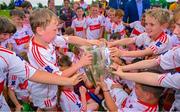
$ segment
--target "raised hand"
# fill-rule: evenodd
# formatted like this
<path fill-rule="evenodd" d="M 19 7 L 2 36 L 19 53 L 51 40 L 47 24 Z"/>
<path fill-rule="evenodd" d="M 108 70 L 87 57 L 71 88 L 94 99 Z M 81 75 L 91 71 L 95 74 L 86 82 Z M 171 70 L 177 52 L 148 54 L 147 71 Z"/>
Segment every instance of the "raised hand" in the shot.
<path fill-rule="evenodd" d="M 70 85 L 75 85 L 79 83 L 79 82 L 83 80 L 82 77 L 84 76 L 81 74 L 77 74 L 73 75 L 71 78 L 70 77 L 71 81 L 72 84 Z"/>
<path fill-rule="evenodd" d="M 120 57 L 122 55 L 123 51 L 115 47 L 111 47 L 113 48 L 110 48 L 110 51 L 111 57 Z"/>
<path fill-rule="evenodd" d="M 81 67 L 89 65 L 92 63 L 92 54 L 88 53 L 86 53 L 86 54 L 82 56 L 78 63 L 80 66 Z"/>

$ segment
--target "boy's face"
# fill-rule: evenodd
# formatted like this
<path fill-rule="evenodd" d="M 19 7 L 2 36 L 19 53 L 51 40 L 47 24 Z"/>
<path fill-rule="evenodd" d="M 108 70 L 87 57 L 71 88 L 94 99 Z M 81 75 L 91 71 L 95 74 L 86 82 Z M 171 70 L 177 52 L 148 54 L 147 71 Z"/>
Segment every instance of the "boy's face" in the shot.
<path fill-rule="evenodd" d="M 21 18 L 18 16 L 12 16 L 11 18 L 14 23 L 16 26 L 16 27 L 20 27 L 18 26 L 22 27 L 23 23 L 23 18 Z"/>
<path fill-rule="evenodd" d="M 24 23 L 29 24 L 29 17 L 30 15 L 29 14 L 25 14 L 24 21 Z"/>
<path fill-rule="evenodd" d="M 9 37 L 10 39 L 11 34 L 9 33 L 1 33 L 0 36 L 0 42 L 2 42 L 8 39 Z"/>
<path fill-rule="evenodd" d="M 111 12 L 109 12 L 109 17 L 112 21 L 115 16 L 115 13 Z"/>
<path fill-rule="evenodd" d="M 51 20 L 50 24 L 45 27 L 47 28 L 44 28 L 40 35 L 41 35 L 43 42 L 44 40 L 47 44 L 48 43 L 52 42 L 54 38 L 55 38 L 58 31 L 58 22 L 55 18 Z"/>
<path fill-rule="evenodd" d="M 175 25 L 174 34 L 176 34 L 178 37 L 180 41 L 180 19 L 177 21 L 176 21 Z"/>
<path fill-rule="evenodd" d="M 64 7 L 69 8 L 70 4 L 70 2 L 66 0 L 65 2 L 64 0 Z"/>
<path fill-rule="evenodd" d="M 82 9 L 78 9 L 76 12 L 78 17 L 82 17 L 84 12 Z"/>
<path fill-rule="evenodd" d="M 144 100 L 145 93 L 142 89 L 141 85 L 136 83 L 135 86 L 135 92 L 138 99 Z"/>
<path fill-rule="evenodd" d="M 122 17 L 114 17 L 114 22 L 119 23 L 122 21 Z"/>
<path fill-rule="evenodd" d="M 74 4 L 73 5 L 73 9 L 75 10 L 80 6 L 76 3 Z"/>
<path fill-rule="evenodd" d="M 99 8 L 97 7 L 92 7 L 91 9 L 91 13 L 94 17 L 95 16 L 99 15 Z"/>
<path fill-rule="evenodd" d="M 147 15 L 145 18 L 145 27 L 146 31 L 150 37 L 156 38 L 163 30 L 163 26 L 161 25 L 160 24 L 154 17 L 151 17 Z"/>

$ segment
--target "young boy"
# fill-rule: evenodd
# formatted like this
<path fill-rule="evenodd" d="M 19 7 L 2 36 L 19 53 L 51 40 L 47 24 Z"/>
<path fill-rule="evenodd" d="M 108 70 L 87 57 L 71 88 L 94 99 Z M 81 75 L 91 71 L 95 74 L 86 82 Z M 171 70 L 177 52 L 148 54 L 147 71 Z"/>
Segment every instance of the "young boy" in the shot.
<path fill-rule="evenodd" d="M 103 30 L 102 26 L 104 25 L 102 25 L 103 21 L 102 19 L 99 15 L 99 8 L 98 4 L 92 4 L 91 7 L 90 11 L 90 15 L 86 17 L 86 23 L 87 27 L 86 32 L 87 39 L 93 40 L 94 39 L 98 39 L 102 38 Z"/>
<path fill-rule="evenodd" d="M 107 11 L 107 17 L 105 18 L 105 22 L 104 26 L 105 28 L 105 32 L 107 35 L 106 36 L 108 37 L 106 37 L 109 42 L 110 39 L 110 34 L 111 36 L 110 32 L 110 28 L 111 24 L 112 23 L 114 18 L 115 18 L 115 14 L 116 10 L 111 8 Z"/>
<path fill-rule="evenodd" d="M 83 98 L 82 97 L 81 95 L 81 101 L 78 95 L 74 92 L 74 90 L 73 86 L 65 86 L 61 87 L 60 104 L 63 111 L 87 111 L 87 110 L 91 111 L 97 109 L 97 103 L 93 102 L 88 102 L 88 105 L 86 102 L 85 104 L 86 100 L 85 98 L 85 103 L 83 99 L 83 103 L 81 102 Z M 62 71 L 66 69 L 67 69 L 72 66 L 72 62 L 71 62 L 69 57 L 67 56 L 63 56 L 63 57 L 59 59 L 60 68 Z M 83 79 L 83 80 L 87 87 L 91 86 L 92 88 L 92 85 L 90 81 L 88 80 L 86 75 L 82 74 L 84 76 Z"/>
<path fill-rule="evenodd" d="M 120 9 L 116 10 L 115 15 L 115 16 L 116 17 L 112 18 L 112 21 L 109 27 L 109 31 L 112 35 L 113 34 L 117 32 L 121 35 L 121 38 L 124 38 L 125 34 L 126 34 L 124 25 L 122 23 L 122 19 L 124 15 L 124 14 L 123 10 Z"/>
<path fill-rule="evenodd" d="M 127 51 L 117 50 L 117 48 L 111 48 L 111 55 L 114 56 L 121 57 L 119 56 L 132 57 L 142 57 L 154 55 L 158 55 L 164 53 L 168 50 L 172 48 L 172 44 L 169 40 L 169 35 L 168 35 L 163 31 L 166 23 L 169 22 L 170 18 L 169 12 L 162 9 L 157 8 L 155 9 L 151 9 L 147 11 L 145 16 L 145 20 L 146 26 L 145 24 L 146 32 L 147 33 L 143 33 L 140 35 L 132 38 L 128 38 L 122 39 L 114 42 L 110 42 L 109 41 L 108 46 L 111 47 L 115 45 L 128 45 L 134 43 L 139 47 L 141 47 L 142 45 L 143 50 L 133 51 Z"/>
<path fill-rule="evenodd" d="M 9 37 L 15 33 L 16 31 L 16 27 L 12 24 L 14 23 L 10 22 L 10 20 L 3 17 L 0 18 L 1 22 L 1 25 L 7 26 L 5 27 L 1 26 L 0 33 L 0 44 L 1 46 L 10 50 L 12 50 L 12 46 L 9 42 Z"/>
<path fill-rule="evenodd" d="M 151 111 L 155 112 L 158 111 L 158 102 L 161 94 L 163 90 L 163 88 L 156 87 L 152 86 L 149 86 L 141 84 L 136 83 L 135 88 L 129 96 L 123 94 L 127 93 L 122 89 L 121 90 L 121 94 L 118 95 L 122 95 L 122 99 L 119 105 L 120 106 L 116 106 L 114 101 L 110 94 L 109 90 L 107 89 L 107 85 L 104 81 L 103 83 L 103 79 L 101 77 L 101 81 L 100 85 L 103 91 L 103 92 L 108 110 L 113 111 L 120 111 L 118 112 L 125 111 Z"/>
<path fill-rule="evenodd" d="M 74 30 L 75 31 L 75 35 L 83 38 L 86 38 L 85 33 L 86 29 L 85 31 L 86 27 L 86 25 L 85 21 L 86 21 L 84 17 L 83 16 L 84 12 L 82 8 L 80 7 L 79 6 L 76 10 L 77 18 L 72 21 L 72 25 L 71 26 Z"/>
<path fill-rule="evenodd" d="M 77 75 L 73 76 L 73 77 L 68 79 L 68 78 L 61 77 L 57 75 L 53 75 L 49 73 L 37 70 L 35 68 L 28 64 L 17 56 L 15 53 L 4 48 L 0 47 L 0 75 L 1 73 L 0 80 L 0 110 L 3 111 L 10 111 L 9 107 L 6 102 L 2 94 L 5 79 L 7 74 L 12 75 L 10 74 L 15 74 L 17 77 L 25 79 L 29 79 L 29 80 L 41 83 L 45 83 L 61 85 L 74 85 L 81 81 L 81 76 Z M 0 18 L 0 40 L 5 38 L 9 38 L 6 36 L 9 35 L 14 32 L 14 27 L 15 27 L 7 18 L 1 17 Z M 6 30 L 3 29 L 7 29 L 3 27 L 6 26 L 4 25 L 9 26 L 10 29 Z M 8 35 L 3 35 L 6 34 Z M 43 77 L 42 75 L 43 73 Z M 66 82 L 63 82 L 64 81 Z"/>
<path fill-rule="evenodd" d="M 21 54 L 19 53 L 25 51 L 27 52 L 26 44 L 28 44 L 31 37 L 33 35 L 31 29 L 30 31 L 27 27 L 23 27 L 24 17 L 25 15 L 23 11 L 14 9 L 14 11 L 13 9 L 10 13 L 11 18 L 15 25 L 17 30 L 16 33 L 14 33 L 10 40 L 11 40 L 11 42 L 13 46 L 13 52 L 14 50 L 17 54 Z"/>
<path fill-rule="evenodd" d="M 56 36 L 57 32 L 58 20 L 57 16 L 51 11 L 47 9 L 38 9 L 34 11 L 30 17 L 30 21 L 32 29 L 35 35 L 30 42 L 28 55 L 30 63 L 36 68 L 45 71 L 52 73 L 56 73 L 62 76 L 66 77 L 70 77 L 78 70 L 82 67 L 91 64 L 91 60 L 92 58 L 91 54 L 86 54 L 82 56 L 79 62 L 68 69 L 64 71 L 59 71 L 59 67 L 57 65 L 56 55 L 55 50 L 55 46 L 53 41 L 55 41 L 56 45 L 60 46 L 61 43 L 58 43 L 58 37 Z M 57 86 L 55 85 L 51 85 L 34 83 L 32 87 L 32 99 L 34 104 L 40 108 L 38 109 L 47 110 L 56 110 L 56 98 Z M 81 45 L 86 44 L 91 44 L 87 41 L 81 38 L 73 36 L 63 38 L 68 41 L 73 41 L 72 43 L 82 42 Z"/>
<path fill-rule="evenodd" d="M 145 24 L 145 14 L 144 14 L 141 19 L 141 21 L 136 21 L 129 24 L 127 23 L 123 23 L 124 25 L 128 27 L 133 28 L 132 33 L 131 31 L 130 37 L 138 36 L 139 35 L 145 32 L 145 26 L 144 28 Z"/>

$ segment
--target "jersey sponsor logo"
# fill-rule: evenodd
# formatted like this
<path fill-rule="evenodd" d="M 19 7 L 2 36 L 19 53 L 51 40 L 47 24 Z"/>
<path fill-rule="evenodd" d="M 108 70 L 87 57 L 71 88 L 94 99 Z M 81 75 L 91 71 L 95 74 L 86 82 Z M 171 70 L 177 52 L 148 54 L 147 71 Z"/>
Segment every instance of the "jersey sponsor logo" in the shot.
<path fill-rule="evenodd" d="M 0 94 L 1 94 L 4 88 L 4 79 L 1 83 L 0 81 Z"/>
<path fill-rule="evenodd" d="M 76 31 L 78 32 L 83 31 L 84 28 L 82 27 L 75 27 Z"/>
<path fill-rule="evenodd" d="M 15 39 L 16 44 L 19 45 L 23 44 L 28 43 L 30 39 L 29 35 L 26 35 L 26 36 L 20 39 Z"/>
<path fill-rule="evenodd" d="M 46 70 L 50 73 L 54 72 L 53 71 L 52 67 L 51 69 L 50 66 L 46 66 L 45 69 Z"/>
<path fill-rule="evenodd" d="M 132 32 L 132 34 L 138 35 L 142 33 L 141 32 L 134 28 Z"/>
<path fill-rule="evenodd" d="M 95 30 L 100 29 L 101 25 L 99 24 L 95 25 L 91 25 L 89 26 L 90 28 L 90 30 Z"/>

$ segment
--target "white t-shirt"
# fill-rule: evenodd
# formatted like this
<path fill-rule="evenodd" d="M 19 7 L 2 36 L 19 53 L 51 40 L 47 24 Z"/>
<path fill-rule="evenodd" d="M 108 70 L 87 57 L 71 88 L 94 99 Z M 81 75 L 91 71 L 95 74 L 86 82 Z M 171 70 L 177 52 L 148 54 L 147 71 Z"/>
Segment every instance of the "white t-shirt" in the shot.
<path fill-rule="evenodd" d="M 176 111 L 174 110 L 179 111 L 180 111 L 180 82 L 179 84 L 180 80 L 180 73 L 178 72 L 173 74 L 172 73 L 162 74 L 164 75 L 159 75 L 158 80 L 160 86 L 168 88 L 175 88 L 176 90 L 175 96 L 175 100 L 171 109 L 173 110 L 171 111 Z"/>
<path fill-rule="evenodd" d="M 125 27 L 122 23 L 122 22 L 118 24 L 117 24 L 113 22 L 112 22 L 109 24 L 109 26 L 110 24 L 109 29 L 111 33 L 111 34 L 116 33 L 118 32 L 121 36 L 121 38 L 124 38 L 125 34 L 126 34 Z"/>
<path fill-rule="evenodd" d="M 137 36 L 143 33 L 144 31 L 145 33 L 145 28 L 142 26 L 141 21 L 137 21 L 133 22 L 129 24 L 131 29 L 132 27 L 133 29 L 130 36 L 131 37 Z"/>
<path fill-rule="evenodd" d="M 17 99 L 22 100 L 28 99 L 30 96 L 30 91 L 28 89 L 28 80 L 27 80 L 20 78 L 19 78 L 15 75 L 9 75 L 8 80 L 8 87 L 10 87 L 15 93 L 17 97 Z"/>
<path fill-rule="evenodd" d="M 75 30 L 75 35 L 80 37 L 85 38 L 85 34 L 86 24 L 86 19 L 84 18 L 81 20 L 77 18 L 73 20 L 72 23 L 71 27 Z"/>
<path fill-rule="evenodd" d="M 102 18 L 99 16 L 95 18 L 90 17 L 89 15 L 87 18 L 86 16 L 86 22 L 87 28 L 86 33 L 87 39 L 93 40 L 94 39 L 98 39 L 100 35 L 100 32 L 102 25 L 103 27 L 102 22 Z"/>
<path fill-rule="evenodd" d="M 29 61 L 35 68 L 45 71 L 50 72 L 48 73 L 60 74 L 63 72 L 59 71 L 59 66 L 58 68 L 57 63 L 56 56 L 55 47 L 51 44 L 48 45 L 48 48 L 46 48 L 40 45 L 35 42 L 33 37 L 32 40 L 30 42 L 28 55 Z M 32 98 L 34 105 L 39 106 L 37 107 L 43 108 L 50 107 L 56 105 L 56 102 L 51 102 L 51 104 L 47 104 L 47 102 L 51 101 L 51 98 L 54 101 L 55 96 L 56 98 L 57 86 L 58 85 L 54 85 L 44 84 L 32 82 L 32 87 L 31 85 L 32 93 Z M 45 101 L 48 100 L 50 101 Z M 43 103 L 44 101 L 44 105 Z"/>
<path fill-rule="evenodd" d="M 170 49 L 171 49 L 173 45 L 172 44 L 169 40 L 169 35 L 165 34 L 167 33 L 162 32 L 156 39 L 154 42 L 150 37 L 149 37 L 147 33 L 143 33 L 138 36 L 133 37 L 135 41 L 135 44 L 139 47 L 143 47 L 144 49 L 148 47 L 148 48 L 152 49 L 152 50 L 154 54 L 158 54 L 158 55 L 166 52 Z"/>
<path fill-rule="evenodd" d="M 0 90 L 1 92 L 2 93 L 4 85 L 3 83 L 6 78 L 7 74 L 15 74 L 17 77 L 25 79 L 28 79 L 33 76 L 34 73 L 35 75 L 36 69 L 31 66 L 20 58 L 13 52 L 1 47 L 0 48 L 0 75 L 1 73 L 0 78 Z M 4 102 L 3 101 L 3 97 L 1 93 L 0 97 L 0 103 Z"/>
<path fill-rule="evenodd" d="M 158 111 L 158 104 L 154 105 L 151 105 L 143 102 L 138 99 L 137 98 L 135 91 L 132 91 L 132 92 L 123 102 L 121 106 L 122 107 L 118 109 L 118 112 L 129 112 L 133 111 L 140 112 L 150 111 L 154 112 Z"/>
<path fill-rule="evenodd" d="M 167 52 L 163 55 L 162 55 L 157 59 L 159 60 L 157 60 L 160 65 L 164 70 L 168 70 L 178 68 L 180 67 L 180 45 L 178 46 L 173 48 Z"/>
<path fill-rule="evenodd" d="M 14 51 L 18 54 L 21 52 L 25 51 L 26 53 L 27 51 L 28 50 L 24 48 L 25 44 L 27 44 L 29 41 L 32 35 L 31 31 L 28 31 L 30 30 L 26 27 L 24 27 L 21 29 L 16 31 L 16 34 L 15 32 L 11 38 L 10 36 L 11 41 L 10 41 L 13 45 L 13 51 Z"/>

